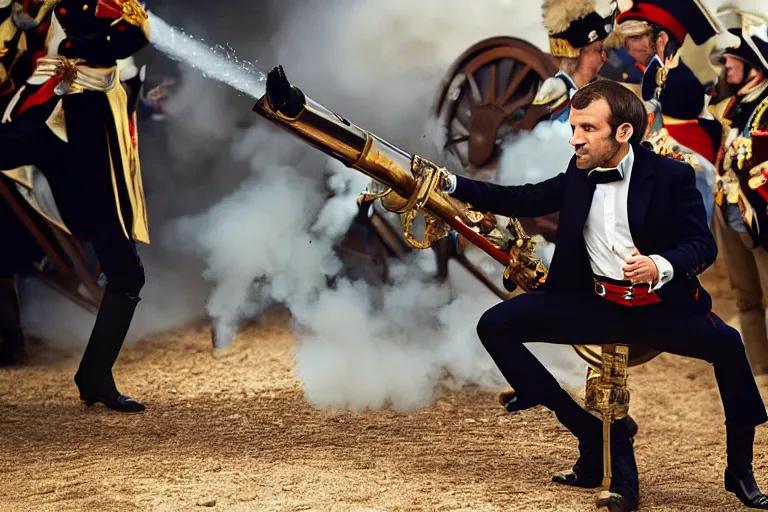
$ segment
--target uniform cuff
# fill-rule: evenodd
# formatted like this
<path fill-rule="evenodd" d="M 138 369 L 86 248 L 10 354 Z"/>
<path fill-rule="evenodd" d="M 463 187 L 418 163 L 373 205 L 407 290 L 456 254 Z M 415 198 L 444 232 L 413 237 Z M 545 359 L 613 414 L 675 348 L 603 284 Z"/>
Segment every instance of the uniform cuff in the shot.
<path fill-rule="evenodd" d="M 657 267 L 659 276 L 658 278 L 658 282 L 654 288 L 654 290 L 658 290 L 665 284 L 672 280 L 674 273 L 673 268 L 670 262 L 666 259 L 661 256 L 657 255 L 650 255 L 649 257 L 653 260 Z"/>
<path fill-rule="evenodd" d="M 456 175 L 450 174 L 446 178 L 449 184 L 449 186 L 447 190 L 446 191 L 449 195 L 454 193 L 456 189 L 457 183 Z"/>

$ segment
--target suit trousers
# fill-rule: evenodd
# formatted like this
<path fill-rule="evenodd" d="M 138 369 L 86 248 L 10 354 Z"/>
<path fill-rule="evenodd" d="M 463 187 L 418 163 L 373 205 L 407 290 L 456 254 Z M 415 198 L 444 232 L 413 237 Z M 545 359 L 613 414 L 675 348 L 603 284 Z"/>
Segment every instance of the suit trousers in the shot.
<path fill-rule="evenodd" d="M 739 322 L 748 356 L 753 372 L 757 375 L 768 372 L 768 336 L 766 331 L 767 313 L 764 300 L 768 300 L 768 250 L 762 247 L 752 248 L 752 237 L 747 233 L 741 233 L 732 229 L 727 223 L 720 208 L 716 208 L 713 216 L 712 227 L 718 246 L 718 250 L 725 262 L 730 282 L 736 294 L 736 301 L 739 313 Z"/>
<path fill-rule="evenodd" d="M 582 344 L 586 341 L 595 344 L 620 343 L 642 345 L 673 354 L 705 360 L 712 364 L 719 389 L 727 425 L 755 426 L 768 420 L 765 408 L 748 362 L 744 346 L 738 332 L 721 321 L 716 315 L 695 313 L 662 303 L 633 307 L 628 307 L 602 299 L 591 289 L 580 291 L 534 291 L 523 294 L 501 303 L 486 311 L 478 322 L 477 331 L 481 341 L 523 404 L 531 406 L 540 404 L 549 407 L 560 419 L 563 408 L 573 407 L 564 398 L 564 391 L 556 380 L 524 345 L 527 341 L 562 344 Z"/>

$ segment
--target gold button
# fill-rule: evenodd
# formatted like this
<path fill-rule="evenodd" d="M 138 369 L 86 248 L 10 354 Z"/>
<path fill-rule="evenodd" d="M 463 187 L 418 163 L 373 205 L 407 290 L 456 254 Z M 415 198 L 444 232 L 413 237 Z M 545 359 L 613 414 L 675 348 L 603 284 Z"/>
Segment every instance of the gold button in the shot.
<path fill-rule="evenodd" d="M 88 4 L 84 4 L 82 8 L 83 11 L 87 11 L 89 7 Z"/>

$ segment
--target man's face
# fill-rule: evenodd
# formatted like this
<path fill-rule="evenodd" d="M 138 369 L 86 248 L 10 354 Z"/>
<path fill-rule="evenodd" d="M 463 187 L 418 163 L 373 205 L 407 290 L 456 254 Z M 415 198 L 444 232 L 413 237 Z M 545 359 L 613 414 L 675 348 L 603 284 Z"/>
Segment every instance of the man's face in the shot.
<path fill-rule="evenodd" d="M 596 41 L 581 50 L 579 56 L 578 69 L 581 75 L 589 77 L 589 81 L 594 80 L 597 76 L 602 67 L 608 61 L 608 56 L 603 46 L 603 41 Z"/>
<path fill-rule="evenodd" d="M 611 114 L 609 105 L 606 100 L 602 98 L 591 103 L 585 108 L 581 110 L 571 108 L 569 119 L 573 132 L 570 143 L 575 149 L 577 167 L 581 169 L 592 169 L 596 167 L 603 166 L 616 155 L 620 148 L 620 144 L 617 140 L 609 123 Z"/>
<path fill-rule="evenodd" d="M 648 32 L 644 34 L 628 36 L 625 40 L 625 47 L 629 54 L 637 61 L 646 67 L 656 52 L 656 47 L 651 32 Z"/>
<path fill-rule="evenodd" d="M 738 85 L 744 82 L 744 73 L 745 69 L 744 64 L 741 60 L 726 54 L 725 58 L 726 80 L 729 85 Z"/>

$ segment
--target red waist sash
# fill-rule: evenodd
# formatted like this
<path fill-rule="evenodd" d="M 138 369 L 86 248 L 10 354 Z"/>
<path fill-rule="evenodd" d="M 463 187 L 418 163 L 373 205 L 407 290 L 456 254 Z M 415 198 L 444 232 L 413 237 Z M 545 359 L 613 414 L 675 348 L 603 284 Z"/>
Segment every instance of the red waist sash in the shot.
<path fill-rule="evenodd" d="M 619 282 L 598 276 L 594 276 L 594 288 L 596 293 L 601 297 L 612 302 L 628 307 L 648 305 L 661 302 L 661 298 L 651 288 L 647 283 L 633 285 L 628 281 L 619 281 Z"/>

